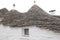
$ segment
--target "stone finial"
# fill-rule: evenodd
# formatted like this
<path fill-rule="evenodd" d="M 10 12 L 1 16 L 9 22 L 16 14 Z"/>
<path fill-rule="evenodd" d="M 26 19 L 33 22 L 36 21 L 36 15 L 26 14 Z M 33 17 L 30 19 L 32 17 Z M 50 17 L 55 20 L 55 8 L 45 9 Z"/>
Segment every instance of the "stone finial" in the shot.
<path fill-rule="evenodd" d="M 15 8 L 15 4 L 13 4 L 13 8 Z"/>
<path fill-rule="evenodd" d="M 34 4 L 35 3 L 37 2 L 34 0 Z"/>

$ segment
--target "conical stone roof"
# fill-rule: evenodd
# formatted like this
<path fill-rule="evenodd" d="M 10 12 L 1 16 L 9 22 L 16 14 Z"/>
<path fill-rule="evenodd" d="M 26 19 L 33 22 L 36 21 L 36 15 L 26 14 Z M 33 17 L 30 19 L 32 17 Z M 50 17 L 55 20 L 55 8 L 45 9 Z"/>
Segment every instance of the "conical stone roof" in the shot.
<path fill-rule="evenodd" d="M 31 19 L 36 21 L 40 20 L 38 21 L 47 21 L 45 22 L 49 21 L 53 21 L 58 19 L 55 18 L 51 15 L 46 12 L 38 6 L 37 5 L 33 5 L 26 14 L 26 19 L 29 20 Z"/>
<path fill-rule="evenodd" d="M 0 9 L 0 18 L 2 18 L 5 14 L 6 13 L 9 11 L 5 8 L 1 8 L 3 9 Z"/>
<path fill-rule="evenodd" d="M 24 27 L 26 24 L 26 26 L 35 25 L 40 27 L 45 28 L 52 30 L 56 30 L 54 31 L 58 30 L 59 31 L 60 30 L 59 25 L 60 27 L 60 20 L 54 17 L 46 12 L 42 9 L 36 5 L 33 5 L 26 14 L 26 18 L 24 20 L 24 25 L 23 23 Z"/>
<path fill-rule="evenodd" d="M 29 15 L 32 11 L 32 15 L 33 13 L 38 14 L 38 13 L 42 15 L 50 15 L 48 13 L 43 10 L 43 9 L 36 5 L 34 5 L 29 9 L 28 13 L 29 11 Z"/>
<path fill-rule="evenodd" d="M 11 27 L 19 27 L 32 26 L 34 25 L 39 27 L 49 29 L 55 31 L 59 31 L 60 33 L 60 19 L 56 19 L 58 18 L 52 16 L 39 7 L 37 5 L 33 5 L 28 11 L 28 12 L 24 14 L 22 13 L 20 13 L 15 10 L 16 11 L 11 11 L 7 13 L 6 14 L 6 15 L 2 21 L 0 22 L 4 25 L 7 25 Z"/>
<path fill-rule="evenodd" d="M 8 12 L 4 15 L 4 19 L 0 22 L 4 24 L 2 25 L 8 25 L 9 26 L 13 25 L 17 25 L 17 23 L 21 20 L 22 20 L 24 15 L 16 10 L 12 10 Z M 20 23 L 21 23 L 21 22 L 20 21 Z"/>
<path fill-rule="evenodd" d="M 5 8 L 1 8 L 3 9 L 0 9 L 0 11 L 3 15 L 4 14 L 9 11 Z"/>

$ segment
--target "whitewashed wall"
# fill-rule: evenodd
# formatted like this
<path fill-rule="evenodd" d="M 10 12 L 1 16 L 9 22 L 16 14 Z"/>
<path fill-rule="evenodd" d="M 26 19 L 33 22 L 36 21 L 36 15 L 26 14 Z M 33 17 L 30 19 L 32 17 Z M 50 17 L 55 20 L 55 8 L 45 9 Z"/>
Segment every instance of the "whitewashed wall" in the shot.
<path fill-rule="evenodd" d="M 55 33 L 51 31 L 43 29 L 33 26 L 28 27 L 29 29 L 29 36 L 24 36 L 23 33 L 23 28 L 25 27 L 16 28 L 5 27 L 7 26 L 3 27 L 1 24 L 0 26 L 0 40 L 60 40 L 60 34 L 59 33 Z"/>

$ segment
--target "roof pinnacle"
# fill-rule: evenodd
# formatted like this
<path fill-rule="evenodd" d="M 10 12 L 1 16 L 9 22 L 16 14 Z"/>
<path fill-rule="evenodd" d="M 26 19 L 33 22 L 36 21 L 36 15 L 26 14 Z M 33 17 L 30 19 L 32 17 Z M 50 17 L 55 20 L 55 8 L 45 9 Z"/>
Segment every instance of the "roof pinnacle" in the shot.
<path fill-rule="evenodd" d="M 34 4 L 37 2 L 34 0 Z"/>

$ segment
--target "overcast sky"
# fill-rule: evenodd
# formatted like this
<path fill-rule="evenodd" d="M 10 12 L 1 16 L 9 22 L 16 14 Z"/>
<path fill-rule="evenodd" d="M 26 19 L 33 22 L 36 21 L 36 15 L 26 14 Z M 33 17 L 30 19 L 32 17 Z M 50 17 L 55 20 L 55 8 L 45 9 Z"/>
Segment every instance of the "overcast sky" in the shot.
<path fill-rule="evenodd" d="M 21 12 L 27 12 L 31 7 L 32 6 L 34 5 L 34 0 L 0 0 L 0 9 L 5 7 L 10 10 L 13 9 L 13 5 L 15 2 L 16 6 L 15 9 Z M 56 10 L 55 14 L 58 15 L 60 15 L 60 0 L 36 0 L 36 3 L 35 4 L 37 5 L 47 12 L 49 12 L 49 10 Z"/>

